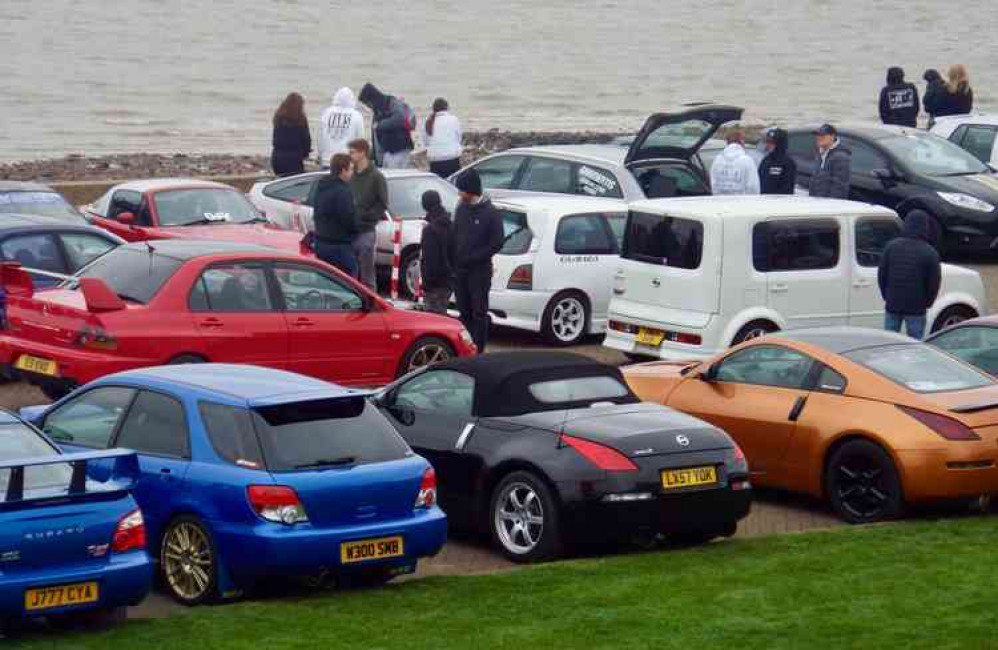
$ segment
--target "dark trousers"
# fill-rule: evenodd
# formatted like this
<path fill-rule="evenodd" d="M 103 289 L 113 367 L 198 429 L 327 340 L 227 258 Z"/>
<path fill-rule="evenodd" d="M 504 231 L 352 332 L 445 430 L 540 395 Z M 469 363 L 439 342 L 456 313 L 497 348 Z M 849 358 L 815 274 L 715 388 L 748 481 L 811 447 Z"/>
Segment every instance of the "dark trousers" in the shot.
<path fill-rule="evenodd" d="M 352 277 L 356 278 L 358 270 L 358 262 L 351 243 L 332 243 L 321 241 L 317 239 L 314 242 L 314 246 L 317 257 L 321 260 L 337 268 Z"/>
<path fill-rule="evenodd" d="M 448 178 L 460 169 L 460 158 L 455 158 L 455 159 L 439 161 L 431 161 L 429 164 L 430 171 L 445 179 Z"/>
<path fill-rule="evenodd" d="M 302 158 L 299 153 L 275 152 L 271 156 L 271 164 L 275 175 L 280 177 L 300 174 L 304 172 L 304 167 Z"/>
<path fill-rule="evenodd" d="M 458 270 L 455 285 L 455 298 L 462 322 L 470 334 L 480 353 L 484 353 L 488 337 L 490 320 L 488 315 L 489 295 L 492 273 L 491 264 L 467 269 Z"/>

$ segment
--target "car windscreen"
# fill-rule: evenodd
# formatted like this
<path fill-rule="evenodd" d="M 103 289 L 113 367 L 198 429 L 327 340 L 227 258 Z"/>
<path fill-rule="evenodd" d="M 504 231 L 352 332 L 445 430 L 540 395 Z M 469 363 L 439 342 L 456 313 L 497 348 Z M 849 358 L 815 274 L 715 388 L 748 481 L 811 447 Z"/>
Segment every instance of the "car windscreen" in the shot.
<path fill-rule="evenodd" d="M 57 451 L 33 430 L 21 423 L 0 424 L 0 461 L 16 461 L 20 459 L 43 458 L 59 455 Z M 66 464 L 36 466 L 24 468 L 24 490 L 56 488 L 68 488 L 72 472 Z M 3 502 L 9 483 L 11 469 L 0 469 L 0 502 Z"/>
<path fill-rule="evenodd" d="M 845 353 L 844 356 L 910 390 L 921 393 L 947 392 L 977 388 L 993 384 L 994 380 L 970 366 L 930 346 L 919 343 L 911 343 L 865 348 Z"/>
<path fill-rule="evenodd" d="M 940 177 L 986 173 L 991 170 L 971 154 L 949 141 L 931 134 L 909 134 L 881 139 L 878 143 L 915 172 L 924 175 Z"/>
<path fill-rule="evenodd" d="M 95 278 L 103 280 L 117 295 L 123 299 L 144 304 L 150 301 L 163 285 L 183 263 L 183 261 L 156 253 L 152 244 L 148 247 L 120 247 L 110 251 L 79 271 L 75 277 Z M 62 286 L 71 286 L 74 282 L 70 280 Z"/>
<path fill-rule="evenodd" d="M 76 224 L 87 224 L 85 218 L 59 193 L 47 191 L 0 191 L 0 214 L 23 214 L 44 216 Z"/>
<path fill-rule="evenodd" d="M 631 211 L 628 217 L 621 257 L 643 262 L 684 269 L 696 269 L 700 266 L 703 248 L 703 224 L 695 220 L 650 213 Z"/>
<path fill-rule="evenodd" d="M 407 445 L 379 411 L 362 396 L 345 397 L 297 402 L 253 408 L 254 423 L 259 435 L 267 468 L 272 471 L 290 471 L 304 469 L 389 461 L 403 458 L 412 454 Z"/>
<path fill-rule="evenodd" d="M 263 220 L 262 216 L 243 194 L 233 189 L 217 188 L 190 188 L 155 192 L 154 199 L 160 226 L 182 226 L 186 225 L 246 223 Z"/>
<path fill-rule="evenodd" d="M 519 255 L 527 252 L 534 236 L 528 225 L 526 214 L 510 210 L 499 209 L 502 218 L 504 242 L 499 254 L 512 255 Z"/>
<path fill-rule="evenodd" d="M 393 217 L 405 220 L 424 219 L 426 211 L 422 208 L 422 194 L 430 189 L 439 193 L 443 207 L 453 214 L 457 206 L 459 198 L 456 188 L 444 180 L 436 176 L 419 176 L 394 178 L 388 179 L 389 210 Z"/>
<path fill-rule="evenodd" d="M 618 399 L 629 394 L 628 389 L 617 378 L 602 375 L 601 376 L 577 377 L 537 382 L 529 385 L 528 389 L 532 396 L 540 402 L 547 404 L 590 402 L 597 402 Z"/>

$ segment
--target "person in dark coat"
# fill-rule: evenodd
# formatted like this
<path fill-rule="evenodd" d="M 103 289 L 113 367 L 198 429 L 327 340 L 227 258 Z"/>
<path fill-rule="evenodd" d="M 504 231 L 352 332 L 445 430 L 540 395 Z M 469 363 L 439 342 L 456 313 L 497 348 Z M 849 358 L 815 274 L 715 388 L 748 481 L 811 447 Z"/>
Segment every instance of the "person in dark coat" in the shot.
<path fill-rule="evenodd" d="M 883 124 L 904 126 L 913 128 L 917 127 L 917 121 L 920 105 L 918 92 L 915 85 L 905 81 L 903 68 L 898 67 L 890 67 L 887 74 L 887 84 L 881 90 L 879 102 L 879 113 Z"/>
<path fill-rule="evenodd" d="M 421 196 L 422 208 L 426 211 L 426 226 L 422 229 L 420 248 L 420 266 L 422 286 L 426 310 L 434 313 L 445 314 L 452 291 L 453 273 L 452 253 L 453 228 L 450 213 L 442 206 L 440 194 L 434 190 L 428 190 Z"/>
<path fill-rule="evenodd" d="M 308 202 L 314 209 L 314 232 L 313 247 L 319 259 L 336 267 L 351 277 L 357 277 L 358 263 L 352 243 L 359 230 L 358 218 L 352 190 L 349 183 L 353 175 L 353 166 L 348 154 L 335 154 L 331 160 L 329 175 L 321 179 L 313 188 Z"/>
<path fill-rule="evenodd" d="M 277 110 L 273 118 L 272 150 L 271 163 L 275 175 L 280 176 L 299 174 L 304 172 L 304 160 L 308 158 L 312 147 L 310 133 L 302 96 L 293 91 L 286 97 Z"/>
<path fill-rule="evenodd" d="M 375 156 L 381 168 L 407 168 L 411 166 L 410 158 L 414 145 L 411 133 L 412 125 L 407 124 L 407 105 L 397 98 L 383 93 L 371 83 L 367 83 L 362 87 L 358 99 L 373 112 L 372 139 L 376 147 Z"/>
<path fill-rule="evenodd" d="M 929 117 L 928 125 L 930 129 L 934 124 L 945 92 L 945 83 L 938 71 L 934 69 L 927 69 L 923 75 L 923 79 L 926 83 L 926 88 L 923 97 L 923 106 Z"/>
<path fill-rule="evenodd" d="M 788 133 L 782 129 L 777 128 L 768 130 L 765 137 L 767 154 L 760 163 L 759 171 L 761 194 L 781 194 L 790 195 L 794 194 L 796 182 L 796 165 L 793 159 L 787 154 L 788 142 Z"/>
<path fill-rule="evenodd" d="M 829 124 L 825 124 L 815 131 L 816 143 L 819 153 L 818 167 L 812 177 L 809 192 L 811 197 L 820 197 L 848 199 L 851 176 L 851 152 L 840 143 L 836 128 Z"/>
<path fill-rule="evenodd" d="M 924 337 L 926 326 L 926 313 L 937 297 L 941 281 L 941 262 L 939 254 L 933 245 L 934 238 L 930 214 L 916 208 L 907 215 L 902 235 L 888 243 L 881 257 L 878 273 L 878 281 L 881 293 L 885 301 L 885 329 L 900 332 L 903 322 L 910 337 L 920 340 Z"/>
<path fill-rule="evenodd" d="M 947 72 L 947 80 L 941 87 L 937 105 L 937 116 L 969 114 L 973 109 L 973 92 L 970 84 L 965 66 L 957 64 L 950 67 Z"/>
<path fill-rule="evenodd" d="M 455 214 L 453 237 L 453 258 L 455 273 L 455 296 L 461 319 L 481 354 L 485 351 L 490 321 L 488 311 L 492 272 L 492 259 L 502 248 L 504 237 L 502 217 L 488 198 L 482 196 L 482 181 L 476 170 L 470 169 L 459 176 L 456 185 L 461 198 Z"/>

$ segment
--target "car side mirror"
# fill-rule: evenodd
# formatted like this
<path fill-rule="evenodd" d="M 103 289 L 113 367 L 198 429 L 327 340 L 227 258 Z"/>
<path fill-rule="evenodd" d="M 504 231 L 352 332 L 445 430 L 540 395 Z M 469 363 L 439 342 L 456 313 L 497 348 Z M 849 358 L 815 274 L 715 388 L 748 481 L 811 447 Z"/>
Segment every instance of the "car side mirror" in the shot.
<path fill-rule="evenodd" d="M 717 378 L 717 365 L 711 365 L 698 374 L 698 378 L 702 381 L 709 383 L 715 382 Z"/>
<path fill-rule="evenodd" d="M 879 168 L 871 170 L 871 175 L 880 180 L 885 185 L 891 185 L 895 184 L 901 180 L 900 176 L 893 170 L 885 168 Z"/>
<path fill-rule="evenodd" d="M 122 212 L 117 215 L 116 220 L 125 225 L 130 227 L 134 227 L 136 219 L 135 214 L 131 212 Z"/>

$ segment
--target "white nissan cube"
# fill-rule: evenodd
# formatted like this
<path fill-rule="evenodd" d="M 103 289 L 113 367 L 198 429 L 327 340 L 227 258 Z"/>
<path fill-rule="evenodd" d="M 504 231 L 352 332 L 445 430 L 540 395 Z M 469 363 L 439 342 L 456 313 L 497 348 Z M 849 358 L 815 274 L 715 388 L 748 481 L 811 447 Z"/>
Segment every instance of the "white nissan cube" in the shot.
<path fill-rule="evenodd" d="M 887 243 L 901 233 L 902 223 L 893 211 L 879 206 L 840 200 L 785 196 L 749 196 L 650 200 L 630 204 L 604 345 L 634 357 L 646 356 L 672 360 L 708 359 L 729 346 L 773 331 L 829 325 L 848 325 L 883 328 L 885 307 L 876 278 L 880 256 Z M 985 309 L 985 291 L 978 272 L 944 263 L 940 293 L 926 316 L 931 332 L 983 313 Z"/>

